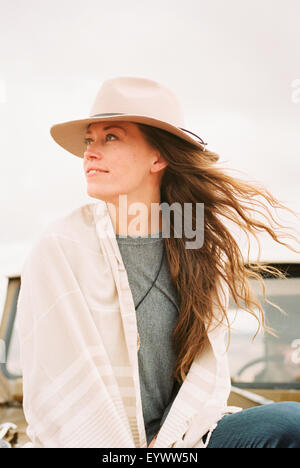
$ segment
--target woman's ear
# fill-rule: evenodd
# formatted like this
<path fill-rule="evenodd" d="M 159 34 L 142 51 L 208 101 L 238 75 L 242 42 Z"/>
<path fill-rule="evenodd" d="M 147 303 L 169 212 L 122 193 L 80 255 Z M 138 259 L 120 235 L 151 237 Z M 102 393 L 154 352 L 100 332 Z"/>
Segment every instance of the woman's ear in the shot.
<path fill-rule="evenodd" d="M 163 158 L 158 150 L 156 150 L 154 154 L 154 157 L 152 161 L 151 170 L 152 173 L 161 171 L 162 170 L 168 165 L 168 162 Z"/>

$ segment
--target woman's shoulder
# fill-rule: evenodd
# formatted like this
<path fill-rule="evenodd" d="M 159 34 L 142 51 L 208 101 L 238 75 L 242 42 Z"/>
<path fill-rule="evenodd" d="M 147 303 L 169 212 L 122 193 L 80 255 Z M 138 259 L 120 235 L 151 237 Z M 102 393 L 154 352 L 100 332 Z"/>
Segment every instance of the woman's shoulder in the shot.
<path fill-rule="evenodd" d="M 29 249 L 27 255 L 23 268 L 24 270 L 26 264 L 36 258 L 54 255 L 53 254 L 56 245 L 64 241 L 68 243 L 72 242 L 89 244 L 95 236 L 93 212 L 95 203 L 87 203 L 69 211 L 49 222 L 38 232 L 33 240 Z"/>
<path fill-rule="evenodd" d="M 80 228 L 80 226 L 90 226 L 94 224 L 94 207 L 95 203 L 87 203 L 71 210 L 53 220 L 46 225 L 41 233 L 41 236 L 46 235 L 58 233 L 71 232 L 75 227 Z"/>

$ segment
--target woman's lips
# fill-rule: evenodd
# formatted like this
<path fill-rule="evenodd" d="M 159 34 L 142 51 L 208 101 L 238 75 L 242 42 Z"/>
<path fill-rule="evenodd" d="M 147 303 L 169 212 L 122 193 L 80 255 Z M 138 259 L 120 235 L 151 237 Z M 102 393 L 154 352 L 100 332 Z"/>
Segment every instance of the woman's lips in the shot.
<path fill-rule="evenodd" d="M 94 171 L 88 172 L 86 173 L 87 177 L 100 176 L 98 175 L 108 174 L 108 171 L 96 170 L 98 171 Z"/>

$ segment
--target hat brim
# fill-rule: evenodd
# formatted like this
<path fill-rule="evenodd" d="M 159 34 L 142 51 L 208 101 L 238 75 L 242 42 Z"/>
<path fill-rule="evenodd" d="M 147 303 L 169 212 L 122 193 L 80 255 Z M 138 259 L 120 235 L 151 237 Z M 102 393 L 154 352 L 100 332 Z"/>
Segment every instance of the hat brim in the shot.
<path fill-rule="evenodd" d="M 136 123 L 140 123 L 156 127 L 169 132 L 193 144 L 204 151 L 205 146 L 182 130 L 177 127 L 160 120 L 139 115 L 121 114 L 120 115 L 96 117 L 92 117 L 78 120 L 74 120 L 56 124 L 50 128 L 50 133 L 55 142 L 72 154 L 81 158 L 83 158 L 84 153 L 86 150 L 86 145 L 84 140 L 87 127 L 90 123 L 104 121 L 128 121 Z"/>

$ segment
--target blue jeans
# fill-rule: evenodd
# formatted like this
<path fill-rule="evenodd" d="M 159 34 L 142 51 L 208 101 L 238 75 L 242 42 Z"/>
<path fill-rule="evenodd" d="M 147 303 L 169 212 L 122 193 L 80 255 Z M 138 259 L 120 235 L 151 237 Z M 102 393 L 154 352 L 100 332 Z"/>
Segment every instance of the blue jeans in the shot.
<path fill-rule="evenodd" d="M 219 422 L 216 428 L 212 433 L 207 448 L 300 448 L 300 403 L 290 401 L 264 405 L 247 409 L 240 412 L 224 416 Z M 205 443 L 206 434 L 202 439 Z"/>

